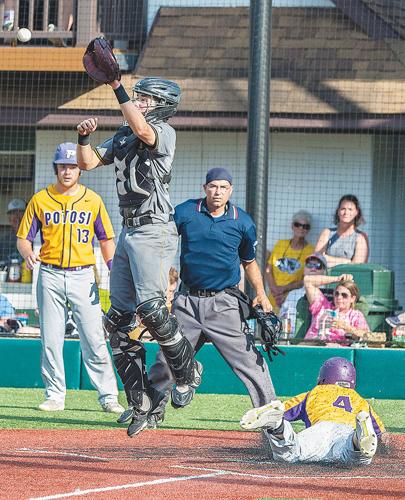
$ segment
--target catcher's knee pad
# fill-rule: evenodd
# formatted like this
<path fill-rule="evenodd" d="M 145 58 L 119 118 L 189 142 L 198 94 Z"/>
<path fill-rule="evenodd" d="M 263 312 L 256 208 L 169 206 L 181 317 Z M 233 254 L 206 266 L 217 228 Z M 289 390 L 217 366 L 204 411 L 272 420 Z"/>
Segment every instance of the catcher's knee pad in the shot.
<path fill-rule="evenodd" d="M 137 312 L 142 322 L 156 341 L 161 345 L 169 345 L 178 343 L 181 340 L 182 336 L 175 316 L 170 313 L 163 297 L 156 297 L 138 305 Z"/>
<path fill-rule="evenodd" d="M 120 311 L 112 307 L 108 311 L 103 317 L 103 326 L 105 331 L 110 337 L 119 330 L 122 333 L 130 333 L 136 326 L 136 316 L 134 312 L 127 311 L 127 312 Z"/>
<path fill-rule="evenodd" d="M 143 324 L 145 325 L 152 336 L 159 344 L 170 368 L 176 380 L 177 384 L 186 384 L 193 381 L 194 375 L 194 369 L 193 350 L 188 340 L 183 336 L 176 318 L 173 314 L 170 314 L 163 297 L 155 297 L 138 305 L 137 312 L 140 317 Z"/>

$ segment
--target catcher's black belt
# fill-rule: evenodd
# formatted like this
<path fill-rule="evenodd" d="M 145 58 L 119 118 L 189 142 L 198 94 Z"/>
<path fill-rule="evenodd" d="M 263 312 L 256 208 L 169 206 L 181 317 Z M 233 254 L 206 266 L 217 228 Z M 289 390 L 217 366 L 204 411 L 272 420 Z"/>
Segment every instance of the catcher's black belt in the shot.
<path fill-rule="evenodd" d="M 154 219 L 149 215 L 142 215 L 144 216 L 134 217 L 124 217 L 123 220 L 123 225 L 129 228 L 134 228 L 149 224 L 153 224 L 154 223 Z M 169 218 L 169 222 L 174 220 L 172 215 L 170 215 Z M 155 223 L 157 222 L 155 219 Z"/>

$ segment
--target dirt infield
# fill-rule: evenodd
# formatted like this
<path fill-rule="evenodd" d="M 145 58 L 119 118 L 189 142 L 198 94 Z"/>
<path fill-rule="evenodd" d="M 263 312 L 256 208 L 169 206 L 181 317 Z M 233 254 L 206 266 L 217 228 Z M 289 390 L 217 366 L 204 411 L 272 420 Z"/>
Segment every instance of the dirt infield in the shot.
<path fill-rule="evenodd" d="M 15 499 L 55 499 L 59 498 L 118 499 L 125 498 L 138 499 L 255 499 L 267 497 L 296 498 L 404 498 L 405 484 L 405 435 L 392 435 L 390 453 L 376 456 L 372 466 L 353 469 L 316 466 L 284 466 L 269 460 L 259 433 L 204 431 L 144 431 L 137 438 L 129 439 L 124 430 L 86 431 L 1 430 L 0 498 Z"/>

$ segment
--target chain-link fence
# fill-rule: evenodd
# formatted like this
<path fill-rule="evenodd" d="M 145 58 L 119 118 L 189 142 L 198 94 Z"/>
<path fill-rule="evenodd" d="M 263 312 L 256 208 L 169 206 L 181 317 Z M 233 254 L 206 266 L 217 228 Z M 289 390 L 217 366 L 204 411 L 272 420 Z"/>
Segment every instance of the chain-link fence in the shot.
<path fill-rule="evenodd" d="M 29 200 L 33 193 L 55 182 L 52 161 L 56 146 L 63 141 L 76 142 L 76 124 L 88 116 L 98 116 L 99 129 L 91 136 L 94 146 L 112 135 L 123 119 L 111 87 L 90 81 L 80 62 L 86 45 L 93 36 L 103 34 L 112 41 L 123 72 L 122 81 L 127 90 L 143 75 L 161 76 L 177 81 L 183 90 L 179 111 L 171 121 L 178 135 L 170 192 L 174 204 L 203 194 L 202 187 L 207 169 L 224 165 L 234 176 L 233 202 L 244 208 L 246 195 L 249 41 L 249 1 L 223 0 L 144 0 L 135 2 L 2 0 L 0 6 L 4 29 L 0 33 L 0 214 L 3 269 L 10 268 L 9 242 L 14 239 L 7 207 L 15 199 Z M 358 229 L 365 234 L 371 267 L 363 286 L 382 303 L 369 313 L 385 317 L 405 305 L 405 276 L 402 245 L 405 240 L 404 166 L 405 160 L 405 8 L 400 0 L 288 1 L 273 1 L 271 42 L 272 48 L 270 102 L 270 143 L 267 239 L 269 253 L 279 242 L 275 274 L 282 273 L 301 279 L 294 266 L 305 266 L 303 256 L 312 252 L 325 228 L 333 235 L 335 210 L 342 195 L 349 194 L 357 196 L 365 219 Z M 118 208 L 113 165 L 82 174 L 81 182 L 102 195 L 117 235 L 121 224 Z M 35 287 L 28 283 L 2 283 L 0 288 L 18 310 L 35 309 Z M 296 218 L 295 222 L 306 223 L 304 247 L 294 239 L 298 230 L 293 225 L 293 215 L 303 210 L 311 214 L 307 221 Z M 396 288 L 384 288 L 385 297 L 370 282 L 386 269 Z M 108 287 L 108 273 L 96 245 L 102 287 Z M 33 38 L 24 44 L 15 37 L 20 26 L 31 29 Z M 288 256 L 292 245 L 299 253 Z"/>

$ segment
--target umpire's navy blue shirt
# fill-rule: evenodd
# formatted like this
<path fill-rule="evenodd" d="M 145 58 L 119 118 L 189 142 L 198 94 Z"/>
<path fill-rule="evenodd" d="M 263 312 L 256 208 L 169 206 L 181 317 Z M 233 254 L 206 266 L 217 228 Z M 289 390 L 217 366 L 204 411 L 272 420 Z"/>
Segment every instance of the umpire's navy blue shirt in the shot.
<path fill-rule="evenodd" d="M 201 289 L 218 291 L 237 285 L 240 281 L 240 261 L 252 262 L 255 258 L 256 238 L 256 229 L 252 218 L 243 210 L 228 202 L 225 213 L 219 217 L 212 217 L 208 210 L 205 199 L 191 199 L 175 207 L 174 217 L 181 240 L 180 271 L 181 280 L 189 289 Z"/>

